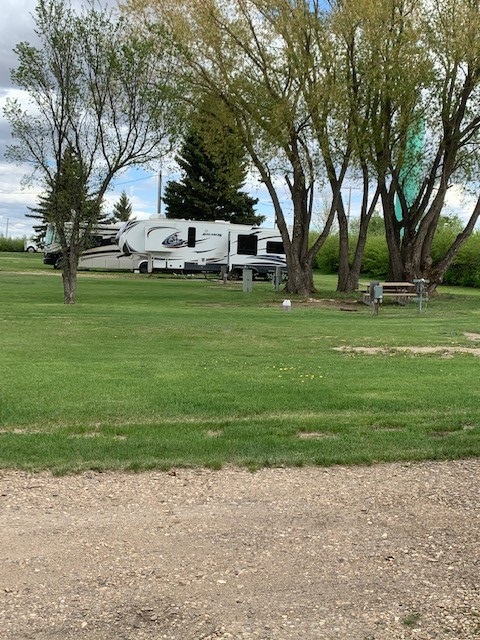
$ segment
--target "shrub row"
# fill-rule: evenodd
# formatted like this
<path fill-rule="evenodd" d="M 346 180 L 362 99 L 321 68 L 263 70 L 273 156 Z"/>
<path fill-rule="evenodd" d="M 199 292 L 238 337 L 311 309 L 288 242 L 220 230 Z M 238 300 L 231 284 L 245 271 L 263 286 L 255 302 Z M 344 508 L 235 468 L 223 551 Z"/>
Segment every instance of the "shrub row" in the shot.
<path fill-rule="evenodd" d="M 20 252 L 24 250 L 24 238 L 7 238 L 0 235 L 0 252 Z"/>
<path fill-rule="evenodd" d="M 480 287 L 480 231 L 476 231 L 468 240 L 462 248 L 446 273 L 444 279 L 445 284 L 470 287 Z M 385 238 L 374 234 L 367 239 L 362 265 L 361 274 L 376 279 L 386 278 L 388 271 L 388 251 Z M 338 235 L 331 235 L 326 241 L 324 245 L 316 257 L 314 267 L 323 273 L 330 274 L 337 273 L 339 264 L 338 253 Z M 432 249 L 432 256 L 434 261 L 443 255 L 455 238 L 456 233 L 450 229 L 443 229 L 436 233 Z"/>

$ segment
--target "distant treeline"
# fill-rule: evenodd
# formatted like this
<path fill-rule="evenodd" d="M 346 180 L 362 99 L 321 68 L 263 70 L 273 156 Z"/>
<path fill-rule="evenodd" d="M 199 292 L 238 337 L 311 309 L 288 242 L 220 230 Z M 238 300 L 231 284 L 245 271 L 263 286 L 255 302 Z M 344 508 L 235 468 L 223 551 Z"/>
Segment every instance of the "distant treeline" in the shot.
<path fill-rule="evenodd" d="M 24 244 L 25 238 L 7 238 L 1 235 L 0 236 L 0 252 L 20 252 L 24 250 Z"/>

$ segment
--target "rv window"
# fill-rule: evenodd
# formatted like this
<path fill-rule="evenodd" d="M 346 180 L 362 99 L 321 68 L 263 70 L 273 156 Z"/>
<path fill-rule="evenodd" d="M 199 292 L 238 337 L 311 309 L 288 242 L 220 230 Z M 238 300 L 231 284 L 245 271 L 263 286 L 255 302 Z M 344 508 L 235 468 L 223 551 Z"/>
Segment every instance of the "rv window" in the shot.
<path fill-rule="evenodd" d="M 194 227 L 188 227 L 188 239 L 187 241 L 188 247 L 195 247 L 196 243 L 196 228 Z"/>
<path fill-rule="evenodd" d="M 283 254 L 285 253 L 283 243 L 281 242 L 271 241 L 267 241 L 266 245 L 266 249 L 267 253 Z"/>
<path fill-rule="evenodd" d="M 104 239 L 99 235 L 89 235 L 87 239 L 85 244 L 86 248 L 90 248 L 99 247 L 105 244 Z"/>
<path fill-rule="evenodd" d="M 238 244 L 237 253 L 241 255 L 256 255 L 257 251 L 258 237 L 252 234 L 253 235 L 238 235 Z"/>

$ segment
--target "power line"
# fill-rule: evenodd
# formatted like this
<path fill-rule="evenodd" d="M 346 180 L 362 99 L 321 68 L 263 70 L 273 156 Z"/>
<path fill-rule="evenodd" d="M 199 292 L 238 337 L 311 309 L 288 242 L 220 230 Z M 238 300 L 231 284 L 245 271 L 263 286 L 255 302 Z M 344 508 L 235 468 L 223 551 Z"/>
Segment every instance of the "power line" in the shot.
<path fill-rule="evenodd" d="M 132 180 L 116 183 L 116 186 L 120 186 L 128 184 L 149 179 L 153 177 L 157 174 L 153 174 L 142 178 L 139 178 Z"/>

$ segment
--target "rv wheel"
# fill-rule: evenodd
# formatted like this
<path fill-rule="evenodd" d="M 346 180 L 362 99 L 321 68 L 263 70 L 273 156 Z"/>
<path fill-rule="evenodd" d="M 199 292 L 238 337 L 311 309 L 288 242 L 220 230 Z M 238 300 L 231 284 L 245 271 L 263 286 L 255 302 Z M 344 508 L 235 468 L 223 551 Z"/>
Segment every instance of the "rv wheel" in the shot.
<path fill-rule="evenodd" d="M 140 273 L 144 274 L 148 273 L 148 262 L 143 262 L 139 265 L 138 269 Z"/>
<path fill-rule="evenodd" d="M 239 269 L 232 269 L 227 275 L 227 279 L 230 280 L 235 280 L 233 281 L 240 280 L 242 277 L 242 271 Z"/>
<path fill-rule="evenodd" d="M 56 261 L 54 265 L 54 269 L 62 269 L 63 267 L 63 257 L 59 257 Z"/>

